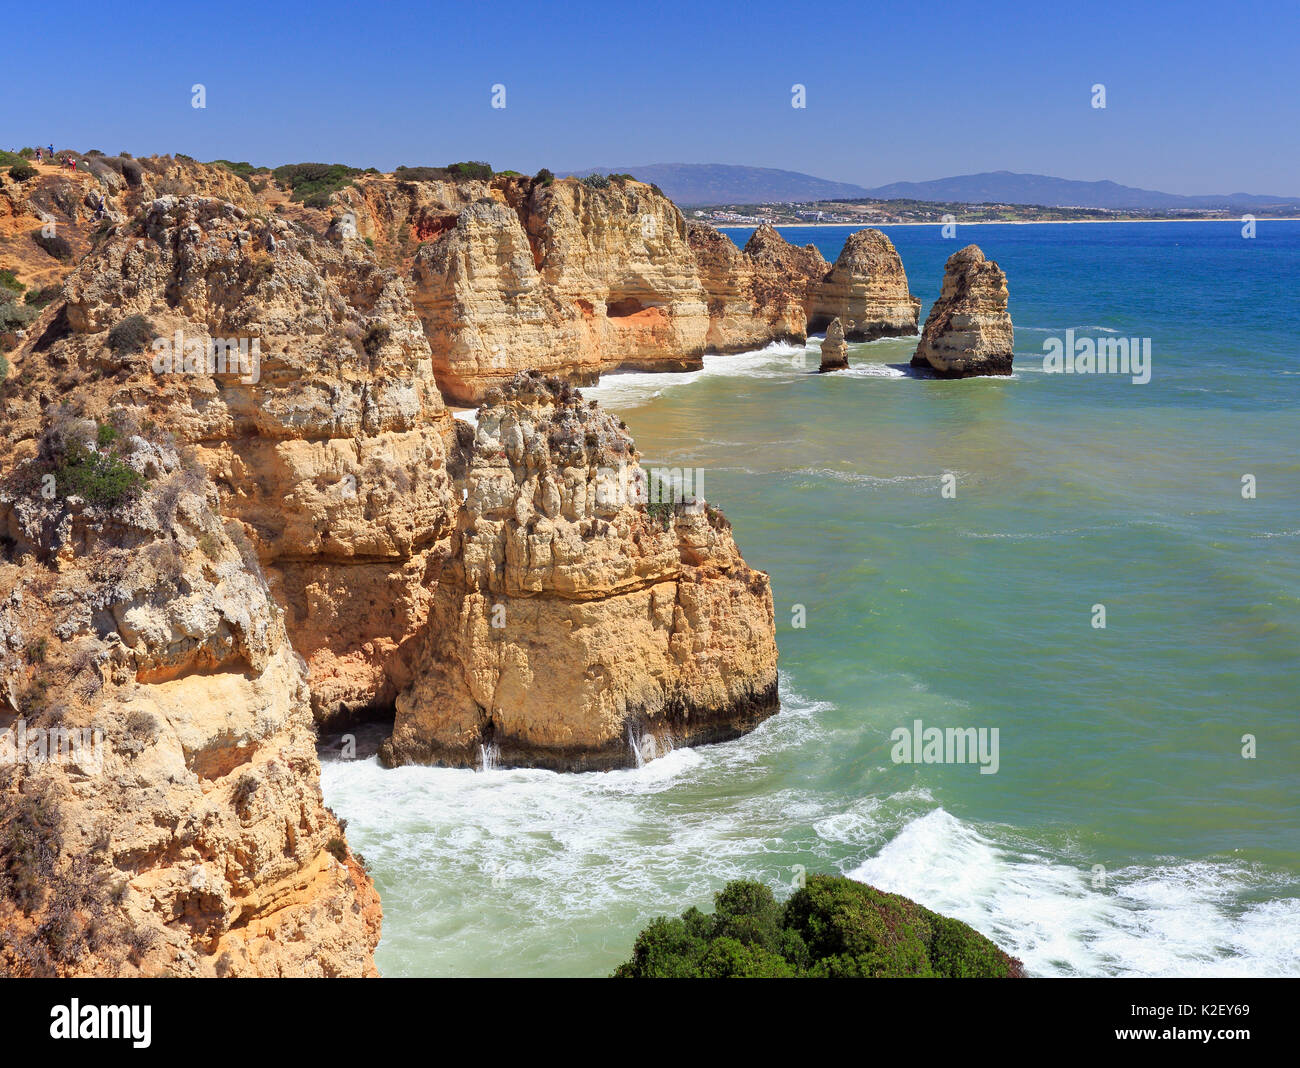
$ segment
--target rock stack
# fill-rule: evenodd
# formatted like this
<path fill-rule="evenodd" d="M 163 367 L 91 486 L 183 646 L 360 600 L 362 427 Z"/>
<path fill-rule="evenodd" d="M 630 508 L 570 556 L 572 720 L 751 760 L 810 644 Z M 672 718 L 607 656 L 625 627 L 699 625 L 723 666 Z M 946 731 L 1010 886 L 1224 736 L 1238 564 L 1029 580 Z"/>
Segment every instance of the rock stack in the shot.
<path fill-rule="evenodd" d="M 825 327 L 831 318 L 838 317 L 848 324 L 847 337 L 853 341 L 866 341 L 884 337 L 916 335 L 920 302 L 910 294 L 901 258 L 889 238 L 877 229 L 864 229 L 849 235 L 834 265 L 812 291 L 808 315 L 808 330 L 814 331 Z"/>
<path fill-rule="evenodd" d="M 1008 311 L 1008 292 L 1005 274 L 994 261 L 988 261 L 978 246 L 970 245 L 953 254 L 947 262 L 940 296 L 928 314 L 920 343 L 911 361 L 912 366 L 931 370 L 940 377 L 956 378 L 989 375 L 1011 375 L 1013 355 L 1013 327 Z"/>
<path fill-rule="evenodd" d="M 845 340 L 845 332 L 839 318 L 834 318 L 826 329 L 826 336 L 821 348 L 821 360 L 819 369 L 821 373 L 848 368 L 847 347 Z"/>

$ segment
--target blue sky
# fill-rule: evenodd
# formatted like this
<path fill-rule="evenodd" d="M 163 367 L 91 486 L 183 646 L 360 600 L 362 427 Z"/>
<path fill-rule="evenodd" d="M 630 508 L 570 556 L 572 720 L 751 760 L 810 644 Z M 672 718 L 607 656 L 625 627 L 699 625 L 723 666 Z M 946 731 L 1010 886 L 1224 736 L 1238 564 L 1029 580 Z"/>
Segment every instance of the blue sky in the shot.
<path fill-rule="evenodd" d="M 1243 3 L 839 3 L 543 3 L 273 2 L 193 5 L 144 1 L 116 11 L 111 5 L 11 5 L 6 17 L 9 63 L 0 147 L 45 143 L 101 151 L 170 152 L 271 164 L 312 160 L 390 167 L 477 159 L 523 171 L 664 162 L 717 162 L 779 167 L 866 185 L 1000 169 L 1118 182 L 1179 193 L 1248 192 L 1300 195 L 1300 3 Z M 807 86 L 807 108 L 789 106 L 794 83 Z M 1107 108 L 1091 107 L 1092 84 L 1106 85 Z M 493 84 L 506 85 L 506 109 L 490 107 Z M 206 109 L 190 107 L 194 83 L 206 86 Z"/>

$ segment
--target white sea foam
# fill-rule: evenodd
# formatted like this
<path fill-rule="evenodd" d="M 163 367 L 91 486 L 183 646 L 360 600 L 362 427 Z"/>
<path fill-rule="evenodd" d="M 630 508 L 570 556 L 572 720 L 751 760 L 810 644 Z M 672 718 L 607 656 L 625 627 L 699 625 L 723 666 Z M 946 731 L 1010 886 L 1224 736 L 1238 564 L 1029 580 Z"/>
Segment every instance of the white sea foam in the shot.
<path fill-rule="evenodd" d="M 1267 880 L 1247 867 L 1226 861 L 1200 861 L 1156 867 L 1127 867 L 1107 873 L 1105 888 L 1093 888 L 1090 865 L 1081 861 L 1077 867 L 1014 841 L 997 841 L 995 831 L 984 834 L 938 808 L 912 820 L 871 858 L 847 873 L 886 891 L 901 893 L 933 909 L 971 924 L 1022 960 L 1032 975 L 1202 976 L 1276 976 L 1300 974 L 1300 900 L 1284 896 L 1254 904 L 1236 905 L 1244 897 L 1268 894 Z"/>
<path fill-rule="evenodd" d="M 760 349 L 726 355 L 705 355 L 702 370 L 683 372 L 619 372 L 603 375 L 597 385 L 582 388 L 583 397 L 597 400 L 606 407 L 624 409 L 645 403 L 667 391 L 710 377 L 784 378 L 807 372 L 804 362 L 812 366 L 811 360 L 795 362 L 794 357 L 815 354 L 817 350 L 808 346 L 783 342 L 774 342 Z"/>
<path fill-rule="evenodd" d="M 741 739 L 722 745 L 675 750 L 638 768 L 576 775 L 529 769 L 464 770 L 411 767 L 384 770 L 375 761 L 325 762 L 321 782 L 329 804 L 349 820 L 349 839 L 372 865 L 385 903 L 385 932 L 377 960 L 385 974 L 605 974 L 627 954 L 633 934 L 653 915 L 679 912 L 688 904 L 707 905 L 713 893 L 730 878 L 755 878 L 788 887 L 798 859 L 815 871 L 842 867 L 852 876 L 970 923 L 1020 958 L 1035 975 L 1295 975 L 1300 969 L 1300 905 L 1293 888 L 1274 891 L 1266 876 L 1229 861 L 1207 860 L 1113 870 L 1105 890 L 1091 887 L 1091 861 L 1045 848 L 1002 826 L 972 826 L 948 814 L 925 786 L 876 791 L 849 802 L 788 771 L 809 761 L 836 761 L 848 738 L 823 726 L 829 706 L 794 694 L 782 678 L 783 711 Z M 889 782 L 893 769 L 865 772 L 863 783 Z"/>

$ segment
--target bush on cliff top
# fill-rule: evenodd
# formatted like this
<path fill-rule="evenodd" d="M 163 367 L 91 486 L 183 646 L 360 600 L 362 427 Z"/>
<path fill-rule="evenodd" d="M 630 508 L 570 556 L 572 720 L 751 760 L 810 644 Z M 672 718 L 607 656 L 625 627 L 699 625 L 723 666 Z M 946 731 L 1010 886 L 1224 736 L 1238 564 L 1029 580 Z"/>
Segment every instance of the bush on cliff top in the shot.
<path fill-rule="evenodd" d="M 10 177 L 16 181 L 21 183 L 29 180 L 37 176 L 37 172 L 35 168 L 25 163 L 17 163 L 10 167 L 9 172 Z"/>
<path fill-rule="evenodd" d="M 709 916 L 692 907 L 678 919 L 656 918 L 637 937 L 632 958 L 614 972 L 618 978 L 693 977 L 907 977 L 990 978 L 1023 976 L 1023 965 L 967 925 L 937 914 L 900 895 L 886 893 L 841 876 L 813 876 L 781 906 L 766 885 L 749 881 L 730 882 L 715 898 L 715 913 Z"/>
<path fill-rule="evenodd" d="M 425 181 L 490 180 L 495 174 L 490 164 L 478 161 L 451 163 L 444 167 L 422 166 L 413 167 L 402 165 L 397 167 L 393 172 L 396 179 L 407 181 Z"/>
<path fill-rule="evenodd" d="M 341 164 L 302 163 L 285 165 L 275 168 L 271 173 L 275 180 L 291 189 L 291 199 L 312 207 L 327 207 L 330 196 L 351 184 L 355 176 L 363 172 L 359 169 Z"/>

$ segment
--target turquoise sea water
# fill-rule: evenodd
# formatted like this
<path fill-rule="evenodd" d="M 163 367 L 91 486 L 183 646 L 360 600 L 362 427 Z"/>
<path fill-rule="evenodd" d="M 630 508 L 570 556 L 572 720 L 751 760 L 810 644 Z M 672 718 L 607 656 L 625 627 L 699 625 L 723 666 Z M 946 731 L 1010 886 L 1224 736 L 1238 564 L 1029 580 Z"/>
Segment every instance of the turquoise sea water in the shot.
<path fill-rule="evenodd" d="M 817 376 L 819 341 L 709 359 L 701 373 L 610 376 L 586 393 L 625 417 L 648 464 L 704 469 L 706 497 L 726 511 L 746 560 L 773 576 L 784 710 L 749 737 L 725 745 L 677 751 L 638 770 L 568 777 L 539 771 L 382 770 L 372 760 L 325 765 L 324 793 L 371 864 L 386 910 L 378 967 L 388 975 L 603 975 L 628 955 L 636 931 L 652 916 L 702 905 L 730 878 L 753 877 L 787 889 L 802 868 L 850 874 L 972 923 L 1043 975 L 1300 975 L 1300 358 L 1300 223 L 1262 221 L 1252 241 L 1234 223 L 962 226 L 954 242 L 934 227 L 889 227 L 925 316 L 951 251 L 973 241 L 1008 272 L 1017 354 L 1013 377 L 944 382 L 904 374 L 914 338 L 850 345 L 850 371 Z M 1043 340 L 1070 328 L 1080 336 L 1151 338 L 1152 380 L 1043 373 Z M 999 767 L 893 763 L 890 733 L 919 719 L 925 726 L 998 728 Z M 833 261 L 847 228 L 788 229 Z M 1254 735 L 1257 756 L 1244 760 L 1242 735 Z M 1242 499 L 1245 474 L 1257 480 L 1257 497 Z M 955 475 L 956 497 L 942 495 L 945 473 Z M 1106 629 L 1092 626 L 1097 604 L 1106 606 Z"/>

